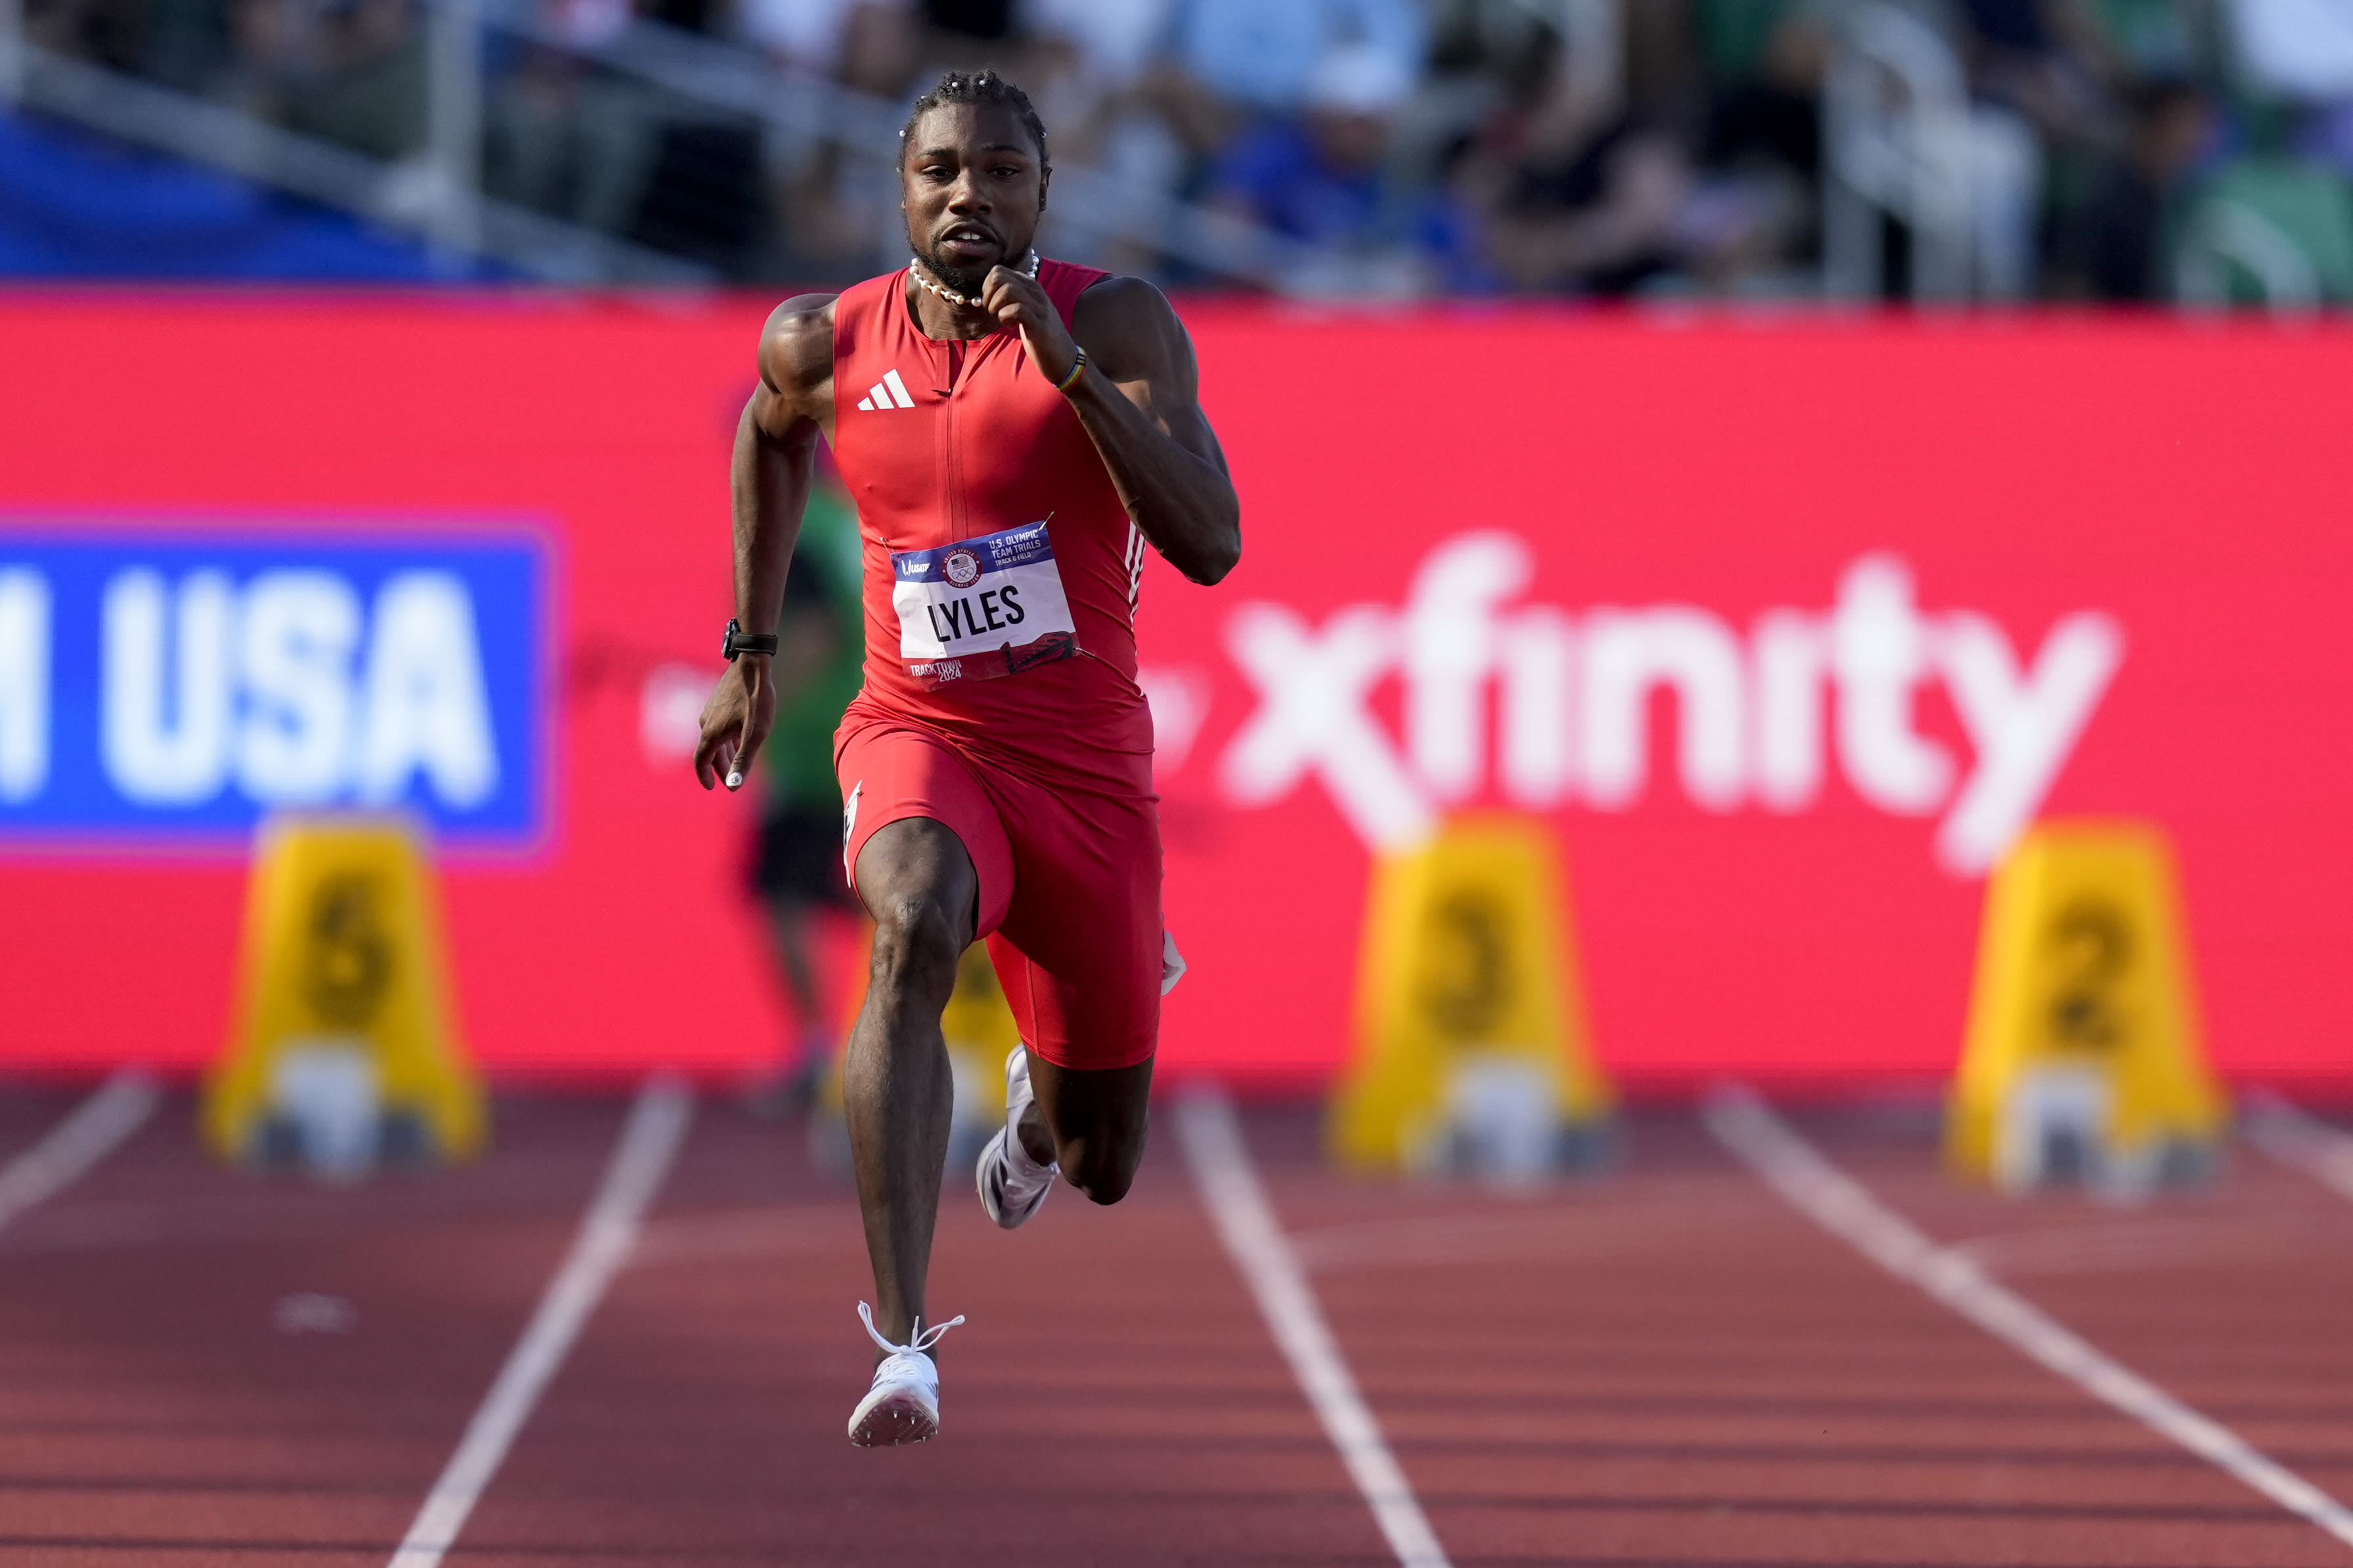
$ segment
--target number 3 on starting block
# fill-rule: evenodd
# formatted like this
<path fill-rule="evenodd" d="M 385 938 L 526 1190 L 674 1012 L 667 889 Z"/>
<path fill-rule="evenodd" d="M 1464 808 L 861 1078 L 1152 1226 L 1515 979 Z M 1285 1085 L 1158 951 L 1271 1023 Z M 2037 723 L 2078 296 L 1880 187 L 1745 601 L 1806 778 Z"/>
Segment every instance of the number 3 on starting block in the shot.
<path fill-rule="evenodd" d="M 1344 1165 L 1363 1168 L 1462 1170 L 1511 1180 L 1604 1162 L 1611 1150 L 1612 1094 L 1590 1055 L 1565 889 L 1550 830 L 1537 820 L 1472 815 L 1451 822 L 1426 845 L 1382 856 L 1375 863 L 1360 963 L 1355 1060 L 1337 1089 L 1328 1132 L 1333 1154 Z"/>

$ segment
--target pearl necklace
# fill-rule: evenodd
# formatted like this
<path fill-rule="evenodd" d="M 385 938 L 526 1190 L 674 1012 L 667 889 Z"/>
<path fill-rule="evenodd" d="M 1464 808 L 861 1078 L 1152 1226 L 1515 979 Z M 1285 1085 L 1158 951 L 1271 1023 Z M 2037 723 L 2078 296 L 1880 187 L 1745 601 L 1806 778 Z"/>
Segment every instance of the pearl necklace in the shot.
<path fill-rule="evenodd" d="M 968 297 L 946 288 L 923 274 L 922 259 L 911 256 L 911 275 L 920 286 L 955 307 L 972 310 L 981 309 L 983 301 L 979 297 Z M 1039 270 L 1040 259 L 1032 248 L 1028 254 L 1026 268 L 1018 269 L 1024 278 L 1034 280 Z"/>

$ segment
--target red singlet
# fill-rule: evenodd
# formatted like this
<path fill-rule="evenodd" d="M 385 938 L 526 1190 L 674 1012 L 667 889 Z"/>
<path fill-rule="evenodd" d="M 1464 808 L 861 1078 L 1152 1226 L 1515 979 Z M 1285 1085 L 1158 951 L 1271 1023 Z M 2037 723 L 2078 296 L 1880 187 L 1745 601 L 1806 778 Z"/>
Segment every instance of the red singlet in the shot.
<path fill-rule="evenodd" d="M 913 318 L 904 270 L 845 289 L 834 308 L 834 458 L 860 514 L 864 555 L 865 683 L 837 732 L 837 765 L 845 801 L 845 869 L 876 829 L 910 816 L 944 821 L 964 842 L 980 880 L 978 921 L 1026 1043 L 1052 1062 L 1081 1068 L 1126 1067 L 1150 1058 L 1155 1046 L 1163 952 L 1159 847 L 1149 712 L 1137 684 L 1133 613 L 1144 544 L 1080 420 L 1009 328 L 967 342 L 929 339 Z M 1108 274 L 1046 259 L 1038 279 L 1067 326 L 1080 293 Z"/>

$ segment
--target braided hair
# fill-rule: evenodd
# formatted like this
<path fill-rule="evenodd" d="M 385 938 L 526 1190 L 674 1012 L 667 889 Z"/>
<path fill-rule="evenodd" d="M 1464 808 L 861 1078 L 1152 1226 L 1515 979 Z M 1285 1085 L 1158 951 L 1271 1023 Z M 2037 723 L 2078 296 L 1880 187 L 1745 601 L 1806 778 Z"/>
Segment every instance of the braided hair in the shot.
<path fill-rule="evenodd" d="M 976 72 L 955 70 L 944 72 L 934 88 L 916 100 L 901 133 L 897 163 L 902 169 L 914 129 L 924 113 L 942 106 L 990 103 L 1011 107 L 1038 148 L 1041 172 L 1051 172 L 1045 129 L 1028 95 L 1020 88 L 998 75 L 994 69 L 985 68 Z"/>

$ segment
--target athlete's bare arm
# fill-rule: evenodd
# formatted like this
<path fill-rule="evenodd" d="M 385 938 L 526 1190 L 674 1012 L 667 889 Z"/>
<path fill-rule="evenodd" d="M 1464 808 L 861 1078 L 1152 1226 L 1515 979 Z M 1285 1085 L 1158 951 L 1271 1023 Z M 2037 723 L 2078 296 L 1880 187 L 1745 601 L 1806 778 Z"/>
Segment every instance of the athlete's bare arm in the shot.
<path fill-rule="evenodd" d="M 832 429 L 833 295 L 808 295 L 788 300 L 773 312 L 763 332 L 758 355 L 760 380 L 738 423 L 731 470 L 736 616 L 745 635 L 775 635 L 781 620 L 785 581 L 809 491 L 816 439 Z M 777 701 L 768 656 L 744 653 L 729 666 L 703 711 L 695 760 L 696 775 L 707 791 L 723 779 L 731 789 L 741 785 L 773 723 Z"/>
<path fill-rule="evenodd" d="M 1040 285 L 1000 265 L 990 272 L 982 294 L 984 307 L 1001 322 L 1018 325 L 1039 371 L 1058 383 L 1069 375 L 1080 343 L 1087 349 L 1089 366 L 1067 395 L 1100 454 L 1125 508 L 1155 548 L 1187 578 L 1203 584 L 1216 584 L 1237 563 L 1240 550 L 1239 501 L 1216 437 L 1198 405 L 1197 367 L 1189 338 L 1166 299 L 1149 281 L 1127 277 L 1106 279 L 1081 294 L 1073 312 L 1073 330 L 1066 330 Z"/>

